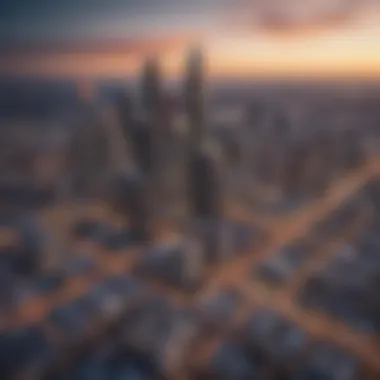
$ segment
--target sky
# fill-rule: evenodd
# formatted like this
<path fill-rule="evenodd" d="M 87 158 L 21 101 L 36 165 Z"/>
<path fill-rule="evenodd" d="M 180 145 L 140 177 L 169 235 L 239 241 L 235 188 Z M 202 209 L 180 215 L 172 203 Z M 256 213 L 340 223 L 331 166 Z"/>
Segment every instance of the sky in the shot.
<path fill-rule="evenodd" d="M 190 45 L 195 43 L 203 45 L 210 75 L 221 76 L 286 77 L 291 76 L 380 78 L 380 0 L 63 0 L 0 0 L 0 73 L 103 77 L 117 77 L 136 73 L 143 59 L 152 54 L 159 54 L 166 75 L 176 75 L 181 72 L 186 51 Z"/>

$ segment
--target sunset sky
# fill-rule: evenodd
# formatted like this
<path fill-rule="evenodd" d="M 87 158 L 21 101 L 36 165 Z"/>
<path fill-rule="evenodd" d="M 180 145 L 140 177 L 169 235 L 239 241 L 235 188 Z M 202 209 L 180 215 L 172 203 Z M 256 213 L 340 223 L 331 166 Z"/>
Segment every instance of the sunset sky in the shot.
<path fill-rule="evenodd" d="M 181 70 L 184 53 L 190 44 L 201 42 L 207 55 L 210 74 L 217 76 L 244 76 L 285 77 L 292 76 L 331 77 L 380 77 L 380 0 L 111 0 L 66 0 L 62 1 L 46 0 L 0 0 L 0 73 L 114 77 L 133 74 L 145 56 L 158 52 L 167 75 L 174 75 Z"/>

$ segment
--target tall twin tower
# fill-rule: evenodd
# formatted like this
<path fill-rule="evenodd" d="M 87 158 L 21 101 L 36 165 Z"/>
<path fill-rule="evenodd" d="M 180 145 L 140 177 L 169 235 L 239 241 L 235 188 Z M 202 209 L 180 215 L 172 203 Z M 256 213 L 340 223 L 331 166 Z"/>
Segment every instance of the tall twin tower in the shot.
<path fill-rule="evenodd" d="M 149 58 L 143 66 L 140 87 L 140 114 L 136 117 L 131 117 L 130 112 L 126 112 L 126 102 L 120 102 L 118 107 L 121 120 L 133 153 L 135 165 L 140 173 L 142 173 L 150 189 L 155 193 L 159 192 L 163 181 L 170 182 L 166 174 L 165 160 L 173 144 L 184 144 L 183 150 L 186 157 L 180 169 L 186 176 L 186 195 L 189 217 L 212 219 L 219 216 L 220 209 L 219 200 L 219 186 L 215 164 L 204 146 L 205 131 L 204 110 L 204 65 L 202 51 L 196 47 L 190 51 L 185 74 L 183 100 L 187 123 L 187 135 L 185 141 L 181 141 L 176 137 L 170 139 L 171 132 L 168 124 L 169 120 L 165 117 L 167 104 L 164 93 L 161 71 L 157 59 Z M 141 202 L 134 201 L 127 209 L 134 209 L 134 219 L 139 219 L 139 228 L 144 224 L 139 214 L 145 214 L 136 209 L 136 204 Z M 141 187 L 136 186 L 136 192 L 143 194 Z M 132 181 L 127 181 L 130 186 Z M 178 164 L 182 161 L 178 159 Z"/>
<path fill-rule="evenodd" d="M 188 141 L 190 146 L 194 149 L 201 146 L 204 128 L 204 61 L 201 49 L 197 48 L 193 48 L 190 52 L 188 58 L 184 81 L 184 103 L 188 124 Z M 164 138 L 167 126 L 163 125 L 165 122 L 165 106 L 166 108 L 163 86 L 163 82 L 158 60 L 152 57 L 145 62 L 142 70 L 140 102 L 144 120 L 149 124 L 157 138 Z"/>
<path fill-rule="evenodd" d="M 187 177 L 188 194 L 189 206 L 192 216 L 203 219 L 210 219 L 219 218 L 221 211 L 221 201 L 220 186 L 218 172 L 215 161 L 211 154 L 207 151 L 204 143 L 206 138 L 205 107 L 205 95 L 203 59 L 202 52 L 198 49 L 193 49 L 190 53 L 188 61 L 184 88 L 185 94 L 185 104 L 188 123 L 188 144 Z"/>

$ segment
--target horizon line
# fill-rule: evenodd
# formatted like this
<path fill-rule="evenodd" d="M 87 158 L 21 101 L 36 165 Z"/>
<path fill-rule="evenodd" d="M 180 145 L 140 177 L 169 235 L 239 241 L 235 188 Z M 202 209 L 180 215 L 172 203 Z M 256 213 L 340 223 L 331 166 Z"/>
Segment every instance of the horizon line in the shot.
<path fill-rule="evenodd" d="M 325 75 L 321 74 L 305 75 L 260 75 L 254 74 L 248 75 L 230 74 L 222 75 L 209 73 L 205 82 L 228 82 L 233 81 L 238 82 L 242 81 L 265 82 L 295 82 L 299 81 L 310 82 L 342 82 L 347 83 L 351 82 L 376 83 L 380 83 L 380 75 L 353 75 L 349 74 L 337 75 Z M 58 81 L 90 82 L 107 81 L 122 81 L 133 82 L 137 81 L 141 78 L 138 73 L 134 74 L 118 74 L 102 75 L 65 74 L 59 73 L 55 74 L 49 73 L 4 73 L 0 71 L 0 81 L 15 80 L 35 80 Z M 164 75 L 163 80 L 170 83 L 182 81 L 182 75 Z"/>

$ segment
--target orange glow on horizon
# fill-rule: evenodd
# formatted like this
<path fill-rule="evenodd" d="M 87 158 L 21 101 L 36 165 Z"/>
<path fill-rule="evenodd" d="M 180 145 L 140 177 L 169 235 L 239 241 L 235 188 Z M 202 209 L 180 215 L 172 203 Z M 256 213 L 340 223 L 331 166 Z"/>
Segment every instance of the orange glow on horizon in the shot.
<path fill-rule="evenodd" d="M 226 37 L 216 34 L 202 38 L 210 76 L 255 77 L 288 77 L 299 76 L 322 77 L 347 77 L 380 78 L 380 15 L 373 15 L 355 23 L 331 31 L 312 34 L 307 33 L 276 35 L 262 31 L 244 32 Z M 97 52 L 58 52 L 27 56 L 23 59 L 16 57 L 3 59 L 0 65 L 0 71 L 17 73 L 88 77 L 116 77 L 139 74 L 141 63 L 147 53 L 146 43 L 143 50 L 138 49 L 134 52 L 119 51 Z M 170 77 L 179 76 L 183 71 L 189 39 L 187 35 L 181 42 L 169 44 L 167 49 L 161 47 L 166 43 L 152 43 L 152 52 L 161 51 L 160 57 L 165 74 Z"/>

